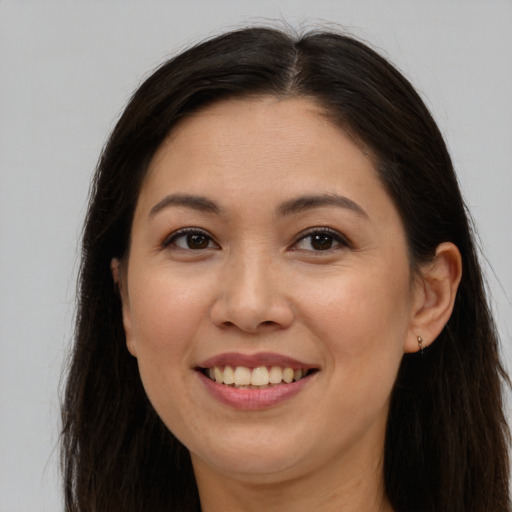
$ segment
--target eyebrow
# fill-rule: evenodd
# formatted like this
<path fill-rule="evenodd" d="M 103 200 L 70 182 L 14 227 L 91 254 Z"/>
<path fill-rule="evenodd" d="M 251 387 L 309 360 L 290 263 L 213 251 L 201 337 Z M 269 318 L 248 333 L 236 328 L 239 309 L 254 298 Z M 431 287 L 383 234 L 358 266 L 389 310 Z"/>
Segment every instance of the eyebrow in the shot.
<path fill-rule="evenodd" d="M 222 208 L 215 202 L 203 196 L 184 194 L 170 194 L 165 197 L 154 206 L 151 209 L 149 213 L 149 217 L 152 217 L 162 210 L 170 206 L 184 207 L 196 210 L 202 212 L 217 214 L 222 213 Z"/>
<path fill-rule="evenodd" d="M 286 216 L 298 213 L 303 211 L 326 206 L 334 206 L 344 208 L 352 211 L 361 217 L 369 219 L 369 217 L 365 210 L 358 204 L 347 197 L 336 194 L 323 194 L 319 195 L 307 195 L 284 202 L 279 208 L 279 212 L 282 216 Z"/>
<path fill-rule="evenodd" d="M 368 220 L 369 216 L 361 206 L 347 197 L 336 194 L 322 194 L 320 195 L 306 195 L 286 201 L 279 206 L 278 213 L 282 216 L 288 216 L 305 211 L 321 207 L 330 206 L 340 207 L 351 211 Z M 149 215 L 150 218 L 167 207 L 173 206 L 190 208 L 197 211 L 219 215 L 225 211 L 216 203 L 207 197 L 197 195 L 183 194 L 170 194 L 164 198 L 151 208 Z"/>

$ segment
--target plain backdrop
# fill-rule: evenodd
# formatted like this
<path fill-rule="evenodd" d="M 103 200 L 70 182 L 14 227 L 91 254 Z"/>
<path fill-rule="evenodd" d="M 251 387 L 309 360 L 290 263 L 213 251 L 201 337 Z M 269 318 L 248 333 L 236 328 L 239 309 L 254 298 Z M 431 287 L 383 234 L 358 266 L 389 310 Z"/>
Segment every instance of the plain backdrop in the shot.
<path fill-rule="evenodd" d="M 444 133 L 479 232 L 507 365 L 512 369 L 512 200 L 512 0 L 307 0 L 123 1 L 0 1 L 0 483 L 0 512 L 41 512 L 62 510 L 58 465 L 59 408 L 58 387 L 72 332 L 78 242 L 90 178 L 105 138 L 134 88 L 147 73 L 176 51 L 225 29 L 282 19 L 297 28 L 335 23 L 371 43 L 399 67 L 422 94 Z"/>

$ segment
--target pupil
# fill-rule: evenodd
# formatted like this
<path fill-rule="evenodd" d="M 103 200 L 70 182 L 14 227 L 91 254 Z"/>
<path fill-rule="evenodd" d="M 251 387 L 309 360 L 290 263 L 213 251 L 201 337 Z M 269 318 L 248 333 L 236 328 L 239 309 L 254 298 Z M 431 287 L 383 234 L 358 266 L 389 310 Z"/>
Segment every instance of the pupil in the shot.
<path fill-rule="evenodd" d="M 326 250 L 331 248 L 332 246 L 333 241 L 331 236 L 326 234 L 317 234 L 312 236 L 312 240 L 311 243 L 313 247 L 314 248 L 318 250 Z"/>
<path fill-rule="evenodd" d="M 190 249 L 202 249 L 207 247 L 208 245 L 208 237 L 202 234 L 191 234 L 187 236 L 187 244 Z"/>

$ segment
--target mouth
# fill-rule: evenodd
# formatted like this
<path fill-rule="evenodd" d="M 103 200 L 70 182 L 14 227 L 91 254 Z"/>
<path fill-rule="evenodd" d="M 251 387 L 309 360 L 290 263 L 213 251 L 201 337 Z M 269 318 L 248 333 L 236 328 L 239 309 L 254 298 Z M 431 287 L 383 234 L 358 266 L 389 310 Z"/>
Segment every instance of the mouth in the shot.
<path fill-rule="evenodd" d="M 294 368 L 287 366 L 266 366 L 264 365 L 252 367 L 244 366 L 233 366 L 229 365 L 221 366 L 215 366 L 197 369 L 213 382 L 238 389 L 263 389 L 271 387 L 281 386 L 300 381 L 318 370 L 315 368 Z"/>
<path fill-rule="evenodd" d="M 236 352 L 230 352 L 216 355 L 200 363 L 195 369 L 209 393 L 221 403 L 235 409 L 244 411 L 272 409 L 283 404 L 310 387 L 315 380 L 315 376 L 321 369 L 317 365 L 304 362 L 285 355 L 269 352 L 261 352 L 254 354 L 247 354 Z"/>

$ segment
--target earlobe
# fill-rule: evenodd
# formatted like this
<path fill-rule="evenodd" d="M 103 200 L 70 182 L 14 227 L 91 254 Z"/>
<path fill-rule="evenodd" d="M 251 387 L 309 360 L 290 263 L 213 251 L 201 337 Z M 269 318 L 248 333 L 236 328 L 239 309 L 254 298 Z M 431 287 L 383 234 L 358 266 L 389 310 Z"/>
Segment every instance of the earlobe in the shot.
<path fill-rule="evenodd" d="M 122 306 L 122 310 L 123 326 L 125 334 L 127 348 L 132 355 L 136 358 L 136 351 L 132 328 L 131 315 L 130 311 L 129 300 L 126 283 L 126 271 L 121 261 L 117 258 L 113 258 L 110 265 L 113 279 L 119 293 Z"/>
<path fill-rule="evenodd" d="M 460 253 L 457 247 L 452 242 L 444 242 L 437 247 L 433 261 L 425 265 L 421 270 L 421 275 L 416 286 L 413 314 L 406 342 L 404 348 L 405 352 L 418 352 L 434 342 L 448 321 L 452 313 L 457 291 L 462 276 L 462 265 Z"/>

